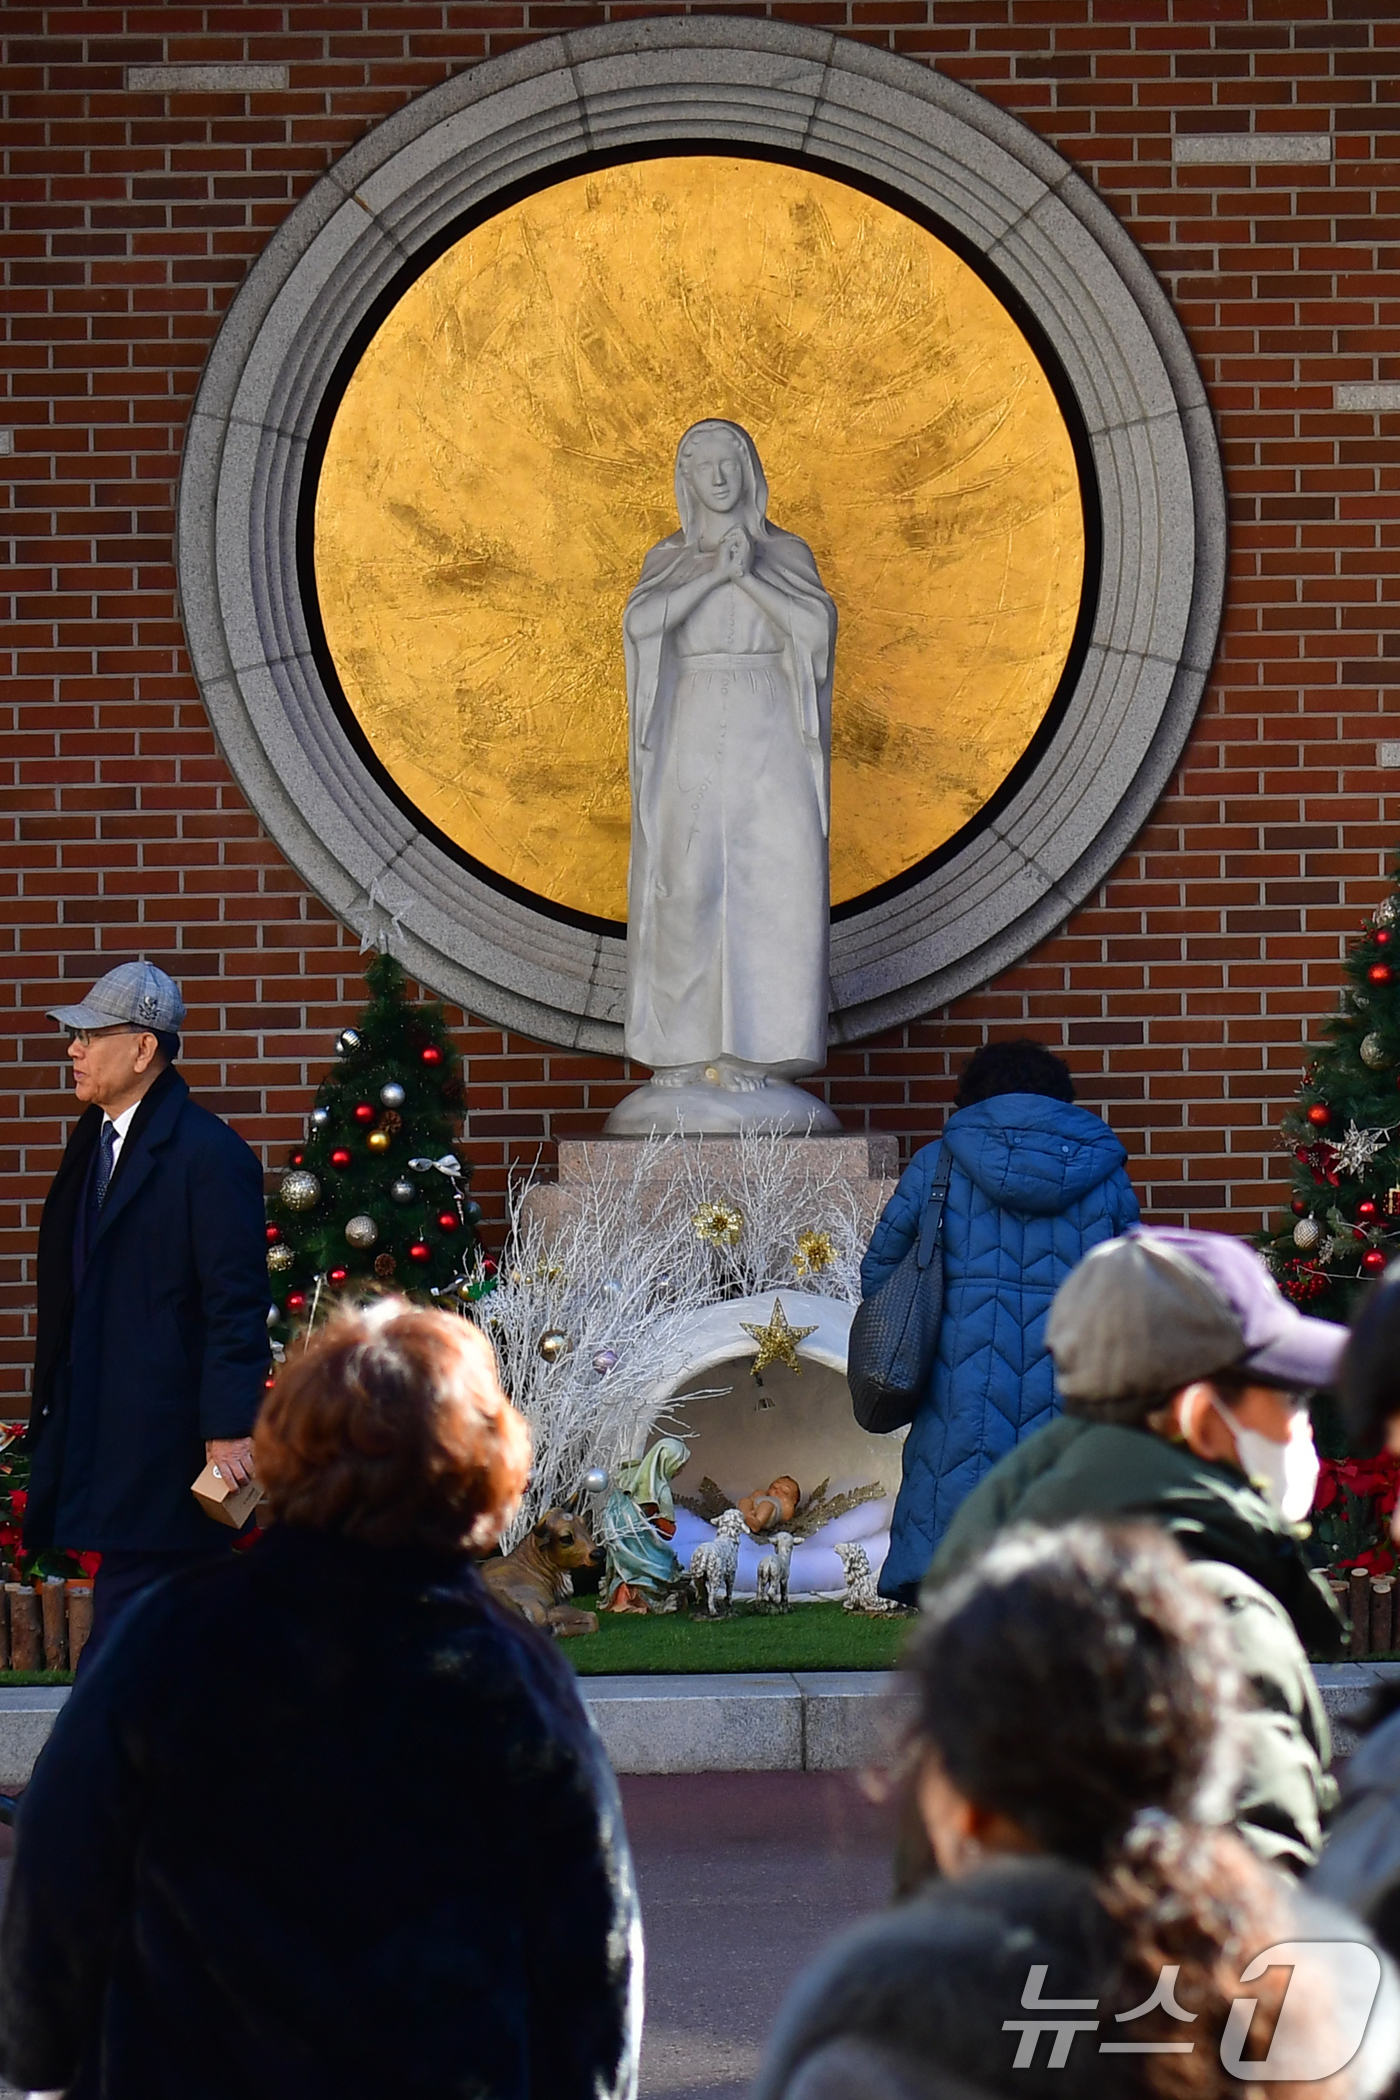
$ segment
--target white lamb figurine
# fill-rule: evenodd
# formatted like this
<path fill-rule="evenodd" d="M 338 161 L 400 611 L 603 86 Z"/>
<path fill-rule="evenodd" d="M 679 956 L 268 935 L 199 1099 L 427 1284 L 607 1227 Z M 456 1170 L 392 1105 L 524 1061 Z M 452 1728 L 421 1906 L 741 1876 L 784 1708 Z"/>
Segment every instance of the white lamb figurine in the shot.
<path fill-rule="evenodd" d="M 898 1611 L 898 1604 L 879 1595 L 864 1546 L 857 1543 L 839 1543 L 833 1548 L 842 1562 L 845 1575 L 845 1590 L 842 1607 L 846 1611 L 876 1615 Z"/>
<path fill-rule="evenodd" d="M 739 1542 L 747 1528 L 739 1511 L 732 1508 L 721 1512 L 715 1523 L 716 1538 L 698 1545 L 690 1558 L 689 1575 L 694 1589 L 697 1609 L 703 1599 L 708 1616 L 713 1618 L 730 1613 L 737 1569 Z M 716 1607 L 720 1591 L 724 1592 L 722 1611 Z"/>
<path fill-rule="evenodd" d="M 757 1572 L 757 1606 L 761 1613 L 785 1613 L 791 1610 L 788 1593 L 790 1564 L 795 1541 L 791 1532 L 781 1531 L 771 1536 L 774 1551 L 759 1561 Z"/>

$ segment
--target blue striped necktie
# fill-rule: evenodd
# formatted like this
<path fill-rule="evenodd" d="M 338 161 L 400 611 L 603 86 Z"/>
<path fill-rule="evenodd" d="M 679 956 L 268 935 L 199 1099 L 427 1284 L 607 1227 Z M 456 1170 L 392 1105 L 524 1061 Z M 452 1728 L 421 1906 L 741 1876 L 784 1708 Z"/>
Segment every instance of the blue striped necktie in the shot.
<path fill-rule="evenodd" d="M 110 1119 L 104 1119 L 96 1161 L 94 1193 L 96 1205 L 99 1211 L 105 1201 L 113 1174 L 117 1133 L 115 1125 Z"/>

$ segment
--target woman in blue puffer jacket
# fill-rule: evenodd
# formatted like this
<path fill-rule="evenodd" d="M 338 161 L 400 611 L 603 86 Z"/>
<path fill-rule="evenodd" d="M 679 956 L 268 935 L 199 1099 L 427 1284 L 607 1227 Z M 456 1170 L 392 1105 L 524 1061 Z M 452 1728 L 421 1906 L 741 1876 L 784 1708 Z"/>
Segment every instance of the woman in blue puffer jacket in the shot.
<path fill-rule="evenodd" d="M 942 1232 L 944 1302 L 936 1359 L 928 1391 L 908 1433 L 889 1551 L 878 1584 L 883 1595 L 911 1604 L 937 1544 L 958 1504 L 1009 1449 L 1058 1413 L 1052 1366 L 1043 1337 L 1050 1304 L 1060 1284 L 1094 1244 L 1121 1234 L 1139 1219 L 1122 1144 L 1098 1116 L 1076 1106 L 1069 1068 L 1041 1044 L 1025 1039 L 985 1046 L 967 1062 L 942 1139 L 918 1151 L 880 1217 L 862 1265 L 862 1288 L 867 1297 L 879 1289 L 913 1245 L 944 1143 L 953 1155 Z"/>

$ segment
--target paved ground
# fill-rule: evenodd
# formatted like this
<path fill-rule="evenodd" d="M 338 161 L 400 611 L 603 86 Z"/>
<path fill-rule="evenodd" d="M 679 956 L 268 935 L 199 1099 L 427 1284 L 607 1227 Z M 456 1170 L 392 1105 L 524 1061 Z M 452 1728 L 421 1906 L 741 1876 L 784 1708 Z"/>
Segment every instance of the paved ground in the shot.
<path fill-rule="evenodd" d="M 646 1940 L 647 2010 L 641 2080 L 643 2100 L 741 2100 L 760 2062 L 764 2040 L 789 1984 L 817 1948 L 844 1925 L 888 1900 L 890 1847 L 886 1816 L 862 1799 L 855 1774 L 775 1773 L 623 1778 L 621 1784 L 640 1882 Z"/>

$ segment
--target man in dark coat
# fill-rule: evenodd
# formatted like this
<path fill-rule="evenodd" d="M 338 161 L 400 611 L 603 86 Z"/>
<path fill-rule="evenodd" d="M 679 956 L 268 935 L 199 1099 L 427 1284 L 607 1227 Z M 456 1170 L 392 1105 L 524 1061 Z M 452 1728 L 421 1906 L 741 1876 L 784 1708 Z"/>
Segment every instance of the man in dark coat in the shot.
<path fill-rule="evenodd" d="M 185 1008 L 177 984 L 155 966 L 142 960 L 114 968 L 79 1005 L 49 1010 L 69 1032 L 75 1093 L 83 1108 L 46 1201 L 39 1234 L 37 1343 L 29 1436 L 32 1470 L 24 1528 L 25 1547 L 101 1552 L 88 1657 L 97 1651 L 118 1611 L 138 1590 L 179 1567 L 228 1550 L 231 1534 L 205 1516 L 190 1485 L 210 1458 L 236 1486 L 250 1474 L 252 1428 L 269 1362 L 264 1215 L 259 1165 L 249 1147 L 213 1115 L 195 1104 L 174 1065 Z"/>

